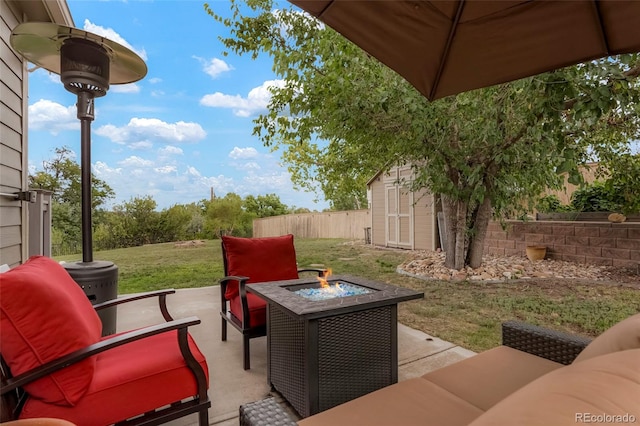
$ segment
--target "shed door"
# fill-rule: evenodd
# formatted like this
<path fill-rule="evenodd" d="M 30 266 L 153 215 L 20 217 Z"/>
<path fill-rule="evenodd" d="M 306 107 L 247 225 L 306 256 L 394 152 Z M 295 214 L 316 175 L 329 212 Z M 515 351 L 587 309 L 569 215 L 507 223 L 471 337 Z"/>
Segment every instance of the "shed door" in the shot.
<path fill-rule="evenodd" d="M 412 219 L 413 209 L 412 194 L 407 190 L 397 185 L 387 185 L 385 188 L 386 220 L 386 245 L 390 247 L 409 248 L 413 248 L 413 223 Z"/>

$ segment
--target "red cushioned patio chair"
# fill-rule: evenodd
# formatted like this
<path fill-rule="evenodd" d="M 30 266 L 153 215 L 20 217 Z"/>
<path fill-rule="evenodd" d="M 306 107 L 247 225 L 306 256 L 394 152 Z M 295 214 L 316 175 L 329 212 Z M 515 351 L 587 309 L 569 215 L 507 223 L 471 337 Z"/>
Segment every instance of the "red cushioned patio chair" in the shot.
<path fill-rule="evenodd" d="M 60 418 L 78 425 L 155 425 L 197 412 L 200 426 L 208 426 L 208 409 L 211 404 L 207 393 L 209 385 L 208 369 L 205 358 L 188 332 L 188 327 L 201 323 L 197 316 L 173 321 L 167 309 L 166 296 L 176 291 L 167 290 L 124 297 L 92 306 L 86 295 L 61 265 L 49 258 L 36 255 L 20 266 L 0 275 L 0 346 L 2 413 L 1 421 L 35 418 Z M 166 322 L 132 331 L 101 337 L 102 325 L 96 310 L 149 297 L 158 297 L 160 310 Z"/>
<path fill-rule="evenodd" d="M 316 272 L 320 277 L 324 275 L 325 269 L 298 269 L 294 244 L 293 235 L 289 234 L 284 236 L 260 238 L 245 238 L 222 236 L 222 249 L 225 277 L 220 280 L 221 293 L 222 341 L 227 341 L 227 323 L 229 323 L 243 334 L 243 365 L 245 370 L 250 369 L 250 339 L 266 335 L 266 302 L 259 297 L 246 291 L 245 284 L 280 280 L 297 279 L 300 272 Z"/>

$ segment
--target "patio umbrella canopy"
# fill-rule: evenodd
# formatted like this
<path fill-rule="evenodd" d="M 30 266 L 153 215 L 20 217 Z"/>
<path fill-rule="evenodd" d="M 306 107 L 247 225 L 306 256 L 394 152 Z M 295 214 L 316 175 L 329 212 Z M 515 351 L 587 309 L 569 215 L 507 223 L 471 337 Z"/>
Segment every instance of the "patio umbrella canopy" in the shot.
<path fill-rule="evenodd" d="M 606 56 L 640 51 L 640 1 L 636 0 L 531 0 L 527 1 L 441 0 L 434 1 L 412 0 L 289 0 L 294 4 L 318 18 L 404 77 L 430 100 L 518 79 Z"/>

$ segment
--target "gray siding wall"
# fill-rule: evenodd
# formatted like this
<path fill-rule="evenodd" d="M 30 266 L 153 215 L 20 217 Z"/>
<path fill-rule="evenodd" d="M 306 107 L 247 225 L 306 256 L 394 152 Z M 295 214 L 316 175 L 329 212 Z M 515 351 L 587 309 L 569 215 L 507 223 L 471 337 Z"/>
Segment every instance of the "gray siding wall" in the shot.
<path fill-rule="evenodd" d="M 25 73 L 21 58 L 10 47 L 9 40 L 11 31 L 20 21 L 4 0 L 0 4 L 0 150 L 0 193 L 14 193 L 19 191 L 26 190 L 27 181 L 26 166 L 26 122 L 25 111 L 27 99 Z M 6 197 L 0 197 L 0 264 L 17 265 L 23 260 L 27 248 L 22 244 L 25 240 L 26 212 L 26 204 Z"/>

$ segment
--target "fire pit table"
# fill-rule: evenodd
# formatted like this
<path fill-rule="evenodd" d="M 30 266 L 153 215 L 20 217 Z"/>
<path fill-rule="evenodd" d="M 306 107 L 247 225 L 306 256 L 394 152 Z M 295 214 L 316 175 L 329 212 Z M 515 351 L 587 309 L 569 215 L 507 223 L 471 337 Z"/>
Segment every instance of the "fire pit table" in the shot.
<path fill-rule="evenodd" d="M 424 294 L 412 290 L 353 276 L 339 275 L 328 277 L 328 284 L 335 289 L 335 285 L 346 288 L 345 295 L 328 298 L 319 291 L 321 284 L 318 280 L 309 278 L 251 284 L 246 289 L 267 301 L 268 383 L 281 393 L 302 417 L 309 416 L 397 382 L 398 378 L 397 334 L 397 306 L 399 302 L 422 298 Z M 313 300 L 308 297 L 323 298 L 323 300 Z"/>

